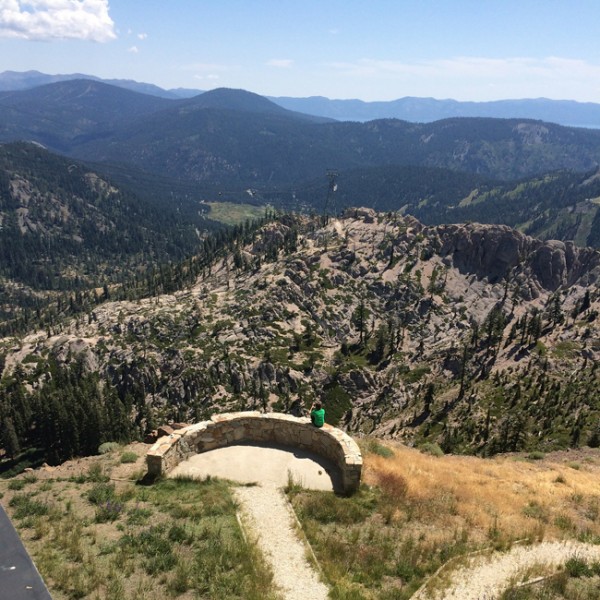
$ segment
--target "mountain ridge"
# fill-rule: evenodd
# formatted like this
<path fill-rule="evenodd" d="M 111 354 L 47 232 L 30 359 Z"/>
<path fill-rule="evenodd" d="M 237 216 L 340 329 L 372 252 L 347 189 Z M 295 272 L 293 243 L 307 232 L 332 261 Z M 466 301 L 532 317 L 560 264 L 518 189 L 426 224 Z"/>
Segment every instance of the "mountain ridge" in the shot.
<path fill-rule="evenodd" d="M 329 421 L 353 432 L 398 439 L 406 443 L 436 442 L 448 452 L 472 452 L 485 455 L 509 451 L 558 449 L 594 441 L 600 433 L 598 316 L 600 312 L 600 252 L 560 242 L 536 240 L 504 226 L 474 224 L 425 227 L 413 218 L 352 208 L 339 219 L 285 215 L 263 226 L 248 242 L 232 241 L 197 278 L 166 295 L 130 301 L 107 302 L 91 307 L 89 319 L 75 318 L 23 337 L 3 340 L 7 375 L 20 364 L 26 377 L 36 378 L 48 359 L 107 378 L 120 398 L 138 407 L 133 418 L 143 429 L 145 422 L 201 420 L 212 412 L 257 409 L 297 413 L 317 398 L 324 400 Z"/>
<path fill-rule="evenodd" d="M 335 122 L 291 112 L 258 95 L 242 90 L 219 89 L 188 100 L 171 100 L 147 95 L 88 80 L 72 80 L 42 86 L 19 92 L 0 92 L 0 141 L 33 140 L 55 151 L 88 161 L 127 164 L 153 173 L 199 183 L 225 186 L 294 185 L 322 174 L 325 168 L 346 169 L 389 165 L 438 167 L 478 174 L 497 179 L 517 179 L 559 169 L 588 171 L 600 164 L 600 131 L 570 128 L 526 119 L 451 118 L 433 123 L 418 124 L 394 119 L 383 119 L 365 123 Z"/>
<path fill-rule="evenodd" d="M 332 99 L 321 96 L 302 97 L 270 96 L 270 100 L 289 110 L 330 119 L 362 122 L 384 118 L 396 118 L 413 122 L 430 122 L 453 117 L 528 118 L 557 123 L 566 126 L 600 128 L 600 104 L 596 103 L 540 98 L 511 99 L 474 102 L 409 96 L 387 101 L 366 101 L 355 99 Z M 171 99 L 187 99 L 207 92 L 201 90 L 179 88 L 166 90 L 153 84 L 142 83 L 131 80 L 106 79 L 84 74 L 49 75 L 34 71 L 22 72 L 6 71 L 0 74 L 0 91 L 5 90 L 27 89 L 38 85 L 83 78 L 104 82 L 135 91 Z"/>

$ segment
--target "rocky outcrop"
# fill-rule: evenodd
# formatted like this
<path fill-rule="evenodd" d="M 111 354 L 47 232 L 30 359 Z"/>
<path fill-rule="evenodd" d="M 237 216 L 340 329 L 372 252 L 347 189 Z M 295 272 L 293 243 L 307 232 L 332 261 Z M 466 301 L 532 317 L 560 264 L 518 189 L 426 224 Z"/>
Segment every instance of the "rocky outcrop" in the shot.
<path fill-rule="evenodd" d="M 583 249 L 577 247 L 571 242 L 564 242 L 553 240 L 542 242 L 503 225 L 487 225 L 472 223 L 457 225 L 446 225 L 437 227 L 436 232 L 441 242 L 439 254 L 446 259 L 447 263 L 465 273 L 473 273 L 479 278 L 494 283 L 506 277 L 512 277 L 519 271 L 524 272 L 543 289 L 553 291 L 563 285 L 572 285 L 584 276 L 586 285 L 598 280 L 600 273 L 600 252 L 589 248 Z"/>

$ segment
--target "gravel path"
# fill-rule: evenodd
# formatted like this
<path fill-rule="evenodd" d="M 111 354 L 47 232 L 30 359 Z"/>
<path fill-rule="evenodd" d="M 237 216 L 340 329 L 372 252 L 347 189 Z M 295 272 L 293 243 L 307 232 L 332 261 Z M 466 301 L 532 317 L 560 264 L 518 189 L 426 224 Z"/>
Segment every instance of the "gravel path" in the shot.
<path fill-rule="evenodd" d="M 600 560 L 600 547 L 571 541 L 566 542 L 545 542 L 531 546 L 516 546 L 506 553 L 495 553 L 485 556 L 478 556 L 470 559 L 468 566 L 459 569 L 451 574 L 451 583 L 445 590 L 432 595 L 422 592 L 416 594 L 411 600 L 437 599 L 442 600 L 492 600 L 498 597 L 516 576 L 522 576 L 529 567 L 541 564 L 557 567 L 573 556 L 589 560 Z"/>
<path fill-rule="evenodd" d="M 259 547 L 273 570 L 275 583 L 280 589 L 285 600 L 326 600 L 328 595 L 328 587 L 319 581 L 318 575 L 306 559 L 306 547 L 298 538 L 295 528 L 295 521 L 288 502 L 280 489 L 273 485 L 264 484 L 250 487 L 239 487 L 234 491 L 242 511 L 242 519 L 251 536 L 255 536 Z"/>

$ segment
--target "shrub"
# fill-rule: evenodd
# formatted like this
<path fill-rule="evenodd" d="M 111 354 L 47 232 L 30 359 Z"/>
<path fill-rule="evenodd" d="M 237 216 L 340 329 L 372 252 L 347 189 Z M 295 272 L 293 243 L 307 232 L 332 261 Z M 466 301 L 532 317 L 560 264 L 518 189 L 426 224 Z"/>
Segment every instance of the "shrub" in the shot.
<path fill-rule="evenodd" d="M 101 455 L 110 453 L 116 451 L 120 449 L 120 444 L 116 442 L 106 442 L 102 444 L 101 444 L 98 449 L 98 454 L 102 454 Z"/>
<path fill-rule="evenodd" d="M 95 520 L 98 523 L 112 522 L 118 519 L 121 515 L 123 511 L 123 504 L 109 500 L 106 501 L 106 502 L 99 506 L 96 511 Z"/>
<path fill-rule="evenodd" d="M 527 457 L 528 459 L 533 460 L 541 460 L 545 458 L 545 453 L 540 451 L 534 451 L 530 453 L 529 453 Z"/>
<path fill-rule="evenodd" d="M 130 451 L 126 451 L 121 454 L 120 461 L 122 463 L 134 463 L 138 460 L 138 455 L 134 452 Z"/>
<path fill-rule="evenodd" d="M 23 479 L 14 479 L 9 482 L 8 487 L 9 490 L 18 491 L 22 490 L 25 487 L 26 483 Z"/>
<path fill-rule="evenodd" d="M 109 481 L 109 475 L 105 474 L 102 465 L 98 462 L 93 462 L 88 469 L 88 474 L 82 482 L 86 481 L 99 483 Z"/>
<path fill-rule="evenodd" d="M 128 524 L 133 525 L 142 525 L 146 523 L 153 513 L 151 509 L 137 506 L 129 510 L 127 520 Z"/>
<path fill-rule="evenodd" d="M 102 483 L 98 483 L 89 490 L 87 497 L 90 503 L 99 506 L 107 502 L 115 500 L 115 488 L 114 484 L 109 484 L 104 482 Z"/>
<path fill-rule="evenodd" d="M 390 471 L 386 471 L 378 473 L 378 484 L 381 489 L 383 494 L 386 499 L 391 500 L 397 503 L 401 501 L 406 497 L 408 489 L 408 485 L 405 478 L 401 474 Z"/>
<path fill-rule="evenodd" d="M 19 519 L 23 519 L 27 517 L 40 516 L 48 515 L 49 510 L 49 506 L 42 502 L 32 499 L 30 494 L 22 495 L 17 494 L 9 501 L 9 506 L 15 509 L 14 518 Z"/>
<path fill-rule="evenodd" d="M 565 564 L 565 568 L 567 572 L 570 576 L 576 578 L 589 576 L 593 573 L 591 569 L 586 562 L 586 561 L 576 556 L 572 556 L 574 557 L 569 558 Z"/>
<path fill-rule="evenodd" d="M 521 510 L 526 517 L 531 518 L 538 520 L 542 522 L 548 522 L 548 512 L 546 508 L 535 501 L 531 501 Z"/>
<path fill-rule="evenodd" d="M 426 442 L 421 445 L 418 448 L 422 453 L 429 454 L 433 456 L 440 457 L 444 455 L 444 452 L 438 444 L 433 442 Z"/>
<path fill-rule="evenodd" d="M 371 440 L 367 443 L 366 448 L 367 452 L 369 452 L 385 458 L 390 458 L 395 455 L 394 451 L 390 448 L 382 444 L 376 440 Z"/>

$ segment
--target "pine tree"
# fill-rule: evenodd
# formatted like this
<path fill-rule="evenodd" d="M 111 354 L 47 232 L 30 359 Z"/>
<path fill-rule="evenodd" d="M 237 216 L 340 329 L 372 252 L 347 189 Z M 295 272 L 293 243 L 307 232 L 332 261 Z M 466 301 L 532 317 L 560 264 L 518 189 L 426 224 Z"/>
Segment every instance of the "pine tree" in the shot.
<path fill-rule="evenodd" d="M 8 456 L 12 458 L 18 455 L 21 449 L 19 441 L 12 419 L 10 417 L 2 419 L 3 425 L 2 430 L 1 441 L 2 445 Z"/>

